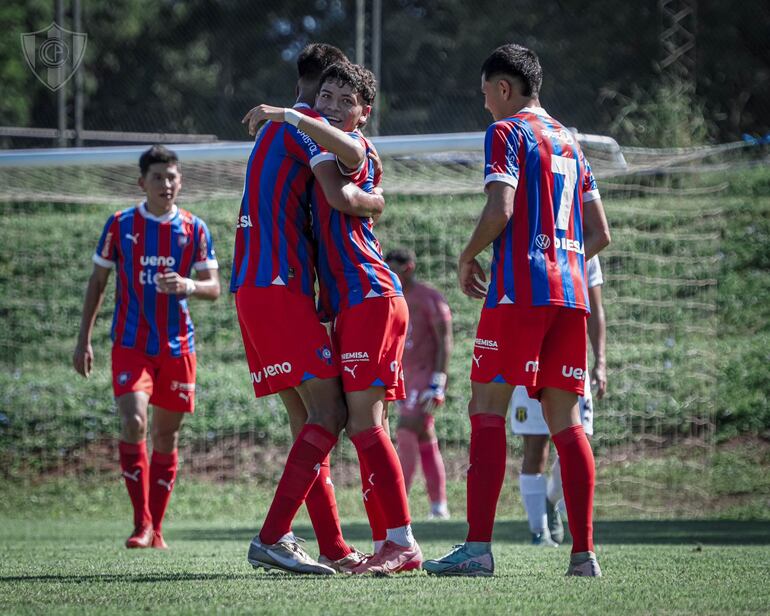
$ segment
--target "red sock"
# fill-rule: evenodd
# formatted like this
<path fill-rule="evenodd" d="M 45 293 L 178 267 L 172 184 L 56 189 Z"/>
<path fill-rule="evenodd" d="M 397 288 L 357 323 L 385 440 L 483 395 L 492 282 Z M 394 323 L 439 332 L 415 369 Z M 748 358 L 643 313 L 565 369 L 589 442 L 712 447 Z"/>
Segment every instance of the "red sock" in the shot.
<path fill-rule="evenodd" d="M 284 471 L 259 536 L 262 543 L 273 544 L 290 531 L 293 519 L 319 475 L 322 464 L 337 441 L 336 437 L 321 426 L 307 423 L 302 429 L 290 451 Z"/>
<path fill-rule="evenodd" d="M 437 440 L 432 441 L 420 443 L 419 449 L 423 471 L 426 479 L 426 487 L 431 504 L 436 503 L 446 503 L 446 487 L 445 468 Z"/>
<path fill-rule="evenodd" d="M 470 465 L 467 476 L 467 512 L 469 529 L 466 541 L 473 542 L 491 542 L 497 505 L 505 474 L 506 450 L 506 437 L 505 418 L 499 415 L 482 413 L 471 416 Z"/>
<path fill-rule="evenodd" d="M 320 471 L 306 498 L 306 505 L 313 527 L 321 554 L 332 560 L 338 560 L 348 555 L 352 550 L 345 542 L 341 530 L 334 488 L 330 475 L 329 455 L 321 464 Z"/>
<path fill-rule="evenodd" d="M 119 453 L 121 469 L 134 511 L 134 528 L 144 528 L 152 525 L 152 518 L 148 507 L 149 495 L 149 475 L 147 451 L 145 440 L 135 444 L 120 441 L 119 446 Z"/>
<path fill-rule="evenodd" d="M 364 457 L 359 456 L 359 463 L 362 486 L 362 495 L 364 505 L 372 532 L 372 538 L 373 542 L 380 541 L 385 541 L 387 536 L 387 529 L 383 511 L 377 499 L 378 493 L 375 489 L 375 485 L 369 480 L 373 478 L 365 463 Z"/>
<path fill-rule="evenodd" d="M 403 475 L 396 451 L 390 439 L 381 426 L 377 426 L 354 435 L 351 439 L 358 453 L 359 460 L 363 459 L 368 473 L 366 480 L 373 484 L 373 488 L 377 490 L 377 502 L 380 506 L 385 521 L 386 529 L 398 528 L 410 524 L 410 518 L 407 497 L 405 489 Z"/>
<path fill-rule="evenodd" d="M 162 523 L 174 485 L 178 463 L 178 454 L 176 450 L 169 454 L 153 451 L 150 468 L 149 506 L 154 530 L 161 532 Z"/>
<path fill-rule="evenodd" d="M 582 425 L 574 425 L 560 432 L 552 437 L 559 456 L 562 476 L 562 482 L 570 532 L 573 538 L 572 553 L 594 551 L 593 538 L 592 515 L 595 480 L 595 465 L 592 450 Z"/>
<path fill-rule="evenodd" d="M 408 494 L 413 478 L 417 464 L 418 455 L 420 448 L 417 434 L 410 430 L 406 429 L 399 429 L 397 432 L 398 455 L 404 476 L 405 488 Z"/>

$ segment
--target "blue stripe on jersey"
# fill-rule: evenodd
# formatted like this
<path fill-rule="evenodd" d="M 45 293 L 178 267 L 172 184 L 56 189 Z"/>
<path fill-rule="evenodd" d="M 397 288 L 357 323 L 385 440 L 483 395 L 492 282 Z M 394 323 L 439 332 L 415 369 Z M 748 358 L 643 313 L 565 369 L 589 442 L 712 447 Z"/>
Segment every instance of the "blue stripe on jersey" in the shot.
<path fill-rule="evenodd" d="M 251 236 L 250 227 L 242 227 L 242 233 L 244 250 L 242 260 L 239 264 L 235 262 L 235 246 L 231 276 L 230 291 L 234 293 L 243 284 L 248 265 L 249 249 Z M 244 191 L 242 196 L 240 214 L 242 216 L 249 216 L 250 182 L 249 172 L 251 171 L 253 160 L 264 137 L 267 131 L 263 129 L 258 138 L 252 150 L 247 163 L 247 172 L 244 184 Z M 241 225 L 241 219 L 239 218 L 237 225 Z"/>
<path fill-rule="evenodd" d="M 583 225 L 582 210 L 576 206 L 582 198 L 583 183 L 582 179 L 586 171 L 581 164 L 581 160 L 577 147 L 571 146 L 577 165 L 577 180 L 573 197 L 573 207 L 572 211 L 575 239 L 585 248 L 583 242 Z M 590 299 L 588 294 L 586 269 L 585 252 L 578 260 L 582 282 L 583 296 L 585 299 L 586 310 L 590 315 Z"/>
<path fill-rule="evenodd" d="M 301 267 L 301 286 L 303 294 L 313 295 L 314 287 L 311 277 L 311 268 L 307 267 Z M 308 245 L 303 235 L 304 231 L 300 231 L 300 236 L 298 239 L 297 251 L 298 261 L 303 264 L 309 263 Z M 306 220 L 303 208 L 299 207 L 296 215 L 295 228 L 300 230 L 304 229 Z"/>
<path fill-rule="evenodd" d="M 561 277 L 564 300 L 567 306 L 575 307 L 575 293 L 569 261 L 568 251 L 563 248 L 555 250 Z M 553 172 L 553 202 L 554 222 L 558 219 L 561 203 L 561 198 L 564 188 L 566 178 L 562 174 Z M 552 155 L 561 157 L 563 153 L 561 141 L 552 137 L 550 139 L 553 150 Z M 553 132 L 557 133 L 563 128 L 554 124 L 550 118 L 541 118 L 542 122 Z M 567 231 L 555 229 L 555 236 L 562 240 L 566 239 Z M 573 202 L 572 209 L 576 209 L 577 202 Z"/>
<path fill-rule="evenodd" d="M 138 330 L 139 318 L 139 302 L 134 288 L 133 255 L 134 243 L 126 237 L 133 232 L 133 217 L 140 215 L 135 207 L 120 219 L 120 240 L 124 259 L 124 269 L 127 282 L 128 300 L 124 333 L 119 345 L 126 347 L 133 348 L 135 344 Z"/>
<path fill-rule="evenodd" d="M 177 357 L 181 355 L 181 344 L 178 337 L 180 331 L 179 322 L 180 305 L 179 296 L 175 295 L 168 295 L 168 320 L 167 325 L 169 350 L 172 356 Z M 174 259 L 176 265 L 175 269 L 182 275 L 185 275 L 178 270 L 182 259 L 183 247 L 179 245 L 179 239 L 182 235 L 183 230 L 181 217 L 179 217 L 172 223 L 171 232 L 171 239 L 170 254 Z M 188 242 L 192 245 L 193 255 L 197 255 L 197 233 L 194 233 L 192 238 L 188 238 Z M 196 232 L 198 227 L 197 222 L 195 218 L 195 226 Z"/>
<path fill-rule="evenodd" d="M 332 209 L 330 216 L 329 223 L 331 226 L 333 241 L 343 263 L 343 267 L 346 284 L 348 288 L 348 299 L 351 306 L 356 305 L 363 300 L 363 293 L 358 276 L 357 270 L 353 267 L 349 266 L 349 259 L 345 251 L 345 246 L 340 226 L 342 214 L 336 210 Z M 346 220 L 346 225 L 349 234 L 349 224 Z"/>
<path fill-rule="evenodd" d="M 522 120 L 527 129 L 522 133 L 525 138 L 525 164 L 528 217 L 528 238 L 531 243 L 528 247 L 530 278 L 532 290 L 532 305 L 547 305 L 550 300 L 550 292 L 545 254 L 534 243 L 537 236 L 542 233 L 541 204 L 542 193 L 541 180 L 541 161 L 538 144 L 531 125 L 527 122 Z"/>
<path fill-rule="evenodd" d="M 362 265 L 367 277 L 369 284 L 374 292 L 382 296 L 383 291 L 384 291 L 378 279 L 375 271 L 371 263 L 369 263 L 362 251 L 353 239 L 352 234 L 351 217 L 347 216 L 345 219 L 346 230 L 350 239 L 350 243 L 352 247 L 360 265 Z"/>
<path fill-rule="evenodd" d="M 147 275 L 145 279 L 143 305 L 143 309 L 148 325 L 148 336 L 146 347 L 143 351 L 152 356 L 159 355 L 159 335 L 156 320 L 156 309 L 157 291 L 153 280 L 159 269 L 157 266 L 145 266 Z M 151 256 L 159 254 L 159 241 L 160 225 L 155 221 L 147 219 L 144 244 L 144 255 Z"/>
<path fill-rule="evenodd" d="M 279 201 L 278 228 L 282 230 L 286 229 L 286 207 L 287 201 L 290 195 L 290 189 L 300 169 L 299 165 L 293 164 L 287 175 Z M 284 232 L 279 235 L 279 274 L 284 283 L 288 283 L 289 277 L 287 234 Z M 301 233 L 304 228 L 304 222 L 300 216 L 296 227 Z M 298 252 L 303 243 L 301 237 L 298 237 Z M 298 207 L 298 213 L 303 214 L 303 207 Z"/>
<path fill-rule="evenodd" d="M 490 274 L 490 283 L 485 302 L 485 307 L 492 308 L 497 305 L 499 299 L 499 290 L 497 286 L 497 273 L 500 255 L 499 245 L 501 241 L 499 235 L 493 242 L 493 256 Z"/>

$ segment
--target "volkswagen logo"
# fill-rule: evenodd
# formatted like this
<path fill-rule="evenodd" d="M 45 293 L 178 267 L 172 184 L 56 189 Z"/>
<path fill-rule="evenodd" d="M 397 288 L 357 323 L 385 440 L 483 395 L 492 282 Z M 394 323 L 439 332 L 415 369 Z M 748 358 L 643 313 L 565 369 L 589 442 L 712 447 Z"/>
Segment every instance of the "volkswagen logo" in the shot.
<path fill-rule="evenodd" d="M 551 243 L 550 239 L 547 235 L 543 234 L 539 234 L 535 239 L 535 243 L 537 247 L 542 250 L 546 250 L 550 247 Z"/>

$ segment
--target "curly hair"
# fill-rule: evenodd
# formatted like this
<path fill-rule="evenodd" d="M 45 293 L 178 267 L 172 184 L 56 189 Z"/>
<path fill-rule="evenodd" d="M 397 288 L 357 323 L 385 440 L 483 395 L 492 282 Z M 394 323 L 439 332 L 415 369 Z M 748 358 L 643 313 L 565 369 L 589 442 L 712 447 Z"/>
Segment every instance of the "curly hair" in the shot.
<path fill-rule="evenodd" d="M 320 82 L 322 86 L 326 81 L 332 81 L 340 85 L 346 85 L 350 86 L 354 93 L 359 94 L 366 105 L 372 105 L 375 99 L 377 91 L 377 87 L 376 80 L 373 73 L 362 66 L 348 62 L 341 62 L 329 66 L 322 74 Z"/>

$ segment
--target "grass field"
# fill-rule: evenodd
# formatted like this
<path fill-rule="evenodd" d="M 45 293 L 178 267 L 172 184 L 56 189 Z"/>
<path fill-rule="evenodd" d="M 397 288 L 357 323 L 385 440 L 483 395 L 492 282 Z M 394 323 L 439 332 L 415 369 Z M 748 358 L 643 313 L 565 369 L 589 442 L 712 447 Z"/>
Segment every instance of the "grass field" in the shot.
<path fill-rule="evenodd" d="M 87 484 L 79 499 L 91 505 L 69 511 L 64 499 L 54 506 L 50 494 L 28 489 L 10 499 L 23 498 L 27 504 L 24 510 L 1 507 L 0 612 L 9 614 L 40 613 L 74 614 L 141 613 L 361 614 L 716 614 L 767 613 L 770 597 L 767 573 L 770 568 L 770 521 L 700 520 L 601 520 L 596 523 L 597 550 L 604 572 L 602 580 L 564 578 L 569 548 L 539 549 L 526 545 L 526 522 L 509 517 L 513 512 L 502 504 L 495 532 L 496 577 L 489 579 L 440 579 L 419 572 L 386 579 L 298 578 L 274 572 L 254 572 L 244 557 L 266 503 L 266 491 L 179 483 L 165 532 L 170 551 L 127 551 L 121 546 L 127 532 L 128 502 L 117 481 L 107 487 Z M 415 533 L 427 557 L 437 557 L 465 536 L 465 522 L 416 522 Z M 362 519 L 344 516 L 343 527 L 348 541 L 364 549 L 368 548 L 368 528 Z M 316 554 L 312 531 L 303 515 L 294 527 L 298 535 L 308 537 L 307 551 Z M 350 490 L 341 490 L 340 499 L 342 514 L 350 513 L 357 496 Z"/>

